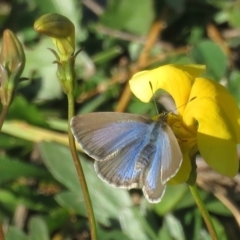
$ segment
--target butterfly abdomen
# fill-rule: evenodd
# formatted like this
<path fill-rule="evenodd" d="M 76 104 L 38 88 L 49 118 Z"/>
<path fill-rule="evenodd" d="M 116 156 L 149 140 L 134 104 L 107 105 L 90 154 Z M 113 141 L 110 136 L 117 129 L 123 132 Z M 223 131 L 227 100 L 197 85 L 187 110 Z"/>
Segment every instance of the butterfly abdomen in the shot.
<path fill-rule="evenodd" d="M 145 169 L 149 166 L 152 159 L 152 157 L 155 153 L 156 152 L 157 142 L 159 138 L 159 135 L 163 134 L 165 123 L 161 121 L 154 122 L 154 120 L 151 124 L 151 131 L 149 131 L 147 135 L 142 138 L 145 138 L 145 142 L 148 143 L 144 145 L 138 155 L 139 155 L 137 162 L 135 164 L 135 169 L 137 170 L 141 170 Z"/>

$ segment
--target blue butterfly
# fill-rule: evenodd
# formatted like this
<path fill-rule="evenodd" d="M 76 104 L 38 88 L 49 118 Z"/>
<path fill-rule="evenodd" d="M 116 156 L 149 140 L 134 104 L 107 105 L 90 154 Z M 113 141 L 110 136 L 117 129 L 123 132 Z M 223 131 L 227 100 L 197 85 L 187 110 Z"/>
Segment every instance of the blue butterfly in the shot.
<path fill-rule="evenodd" d="M 165 191 L 167 181 L 173 177 L 177 172 L 182 162 L 182 154 L 176 138 L 171 129 L 167 124 L 164 116 L 155 121 L 140 115 L 125 113 L 103 112 L 97 112 L 77 116 L 72 118 L 71 123 L 71 127 L 75 138 L 86 153 L 90 156 L 95 159 L 94 167 L 99 177 L 111 185 L 117 187 L 129 189 L 134 188 L 142 188 L 144 194 L 148 201 L 152 203 L 156 203 L 160 201 Z"/>

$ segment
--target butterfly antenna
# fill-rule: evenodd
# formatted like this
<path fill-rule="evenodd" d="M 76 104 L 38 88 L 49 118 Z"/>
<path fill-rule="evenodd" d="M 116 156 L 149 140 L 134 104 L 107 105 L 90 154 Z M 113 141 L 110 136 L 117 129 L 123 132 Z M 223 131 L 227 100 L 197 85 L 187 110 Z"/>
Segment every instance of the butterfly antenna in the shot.
<path fill-rule="evenodd" d="M 194 97 L 192 98 L 185 103 L 177 107 L 174 111 L 186 105 L 190 102 L 197 98 L 198 97 Z"/>
<path fill-rule="evenodd" d="M 159 114 L 159 113 L 156 100 L 156 96 L 153 90 L 153 87 L 151 82 L 149 80 L 149 84 L 152 91 L 154 105 L 155 107 L 156 113 Z"/>

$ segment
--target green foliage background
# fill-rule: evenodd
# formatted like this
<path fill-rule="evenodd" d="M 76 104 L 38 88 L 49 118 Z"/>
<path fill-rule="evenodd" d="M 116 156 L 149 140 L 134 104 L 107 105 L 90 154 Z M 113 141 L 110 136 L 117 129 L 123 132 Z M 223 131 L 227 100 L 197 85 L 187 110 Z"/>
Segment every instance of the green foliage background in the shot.
<path fill-rule="evenodd" d="M 88 0 L 16 0 L 12 1 L 2 0 L 0 4 L 0 35 L 7 27 L 15 32 L 23 44 L 26 55 L 26 67 L 22 76 L 30 79 L 21 83 L 13 103 L 10 108 L 0 139 L 0 216 L 5 230 L 7 240 L 89 239 L 88 225 L 85 206 L 68 147 L 50 140 L 60 133 L 65 136 L 67 125 L 67 107 L 66 100 L 56 76 L 56 65 L 52 64 L 54 57 L 47 48 L 54 48 L 48 37 L 38 35 L 33 28 L 34 21 L 45 13 L 59 13 L 69 18 L 76 26 L 76 41 L 78 49 L 83 48 L 76 61 L 77 80 L 76 85 L 76 109 L 78 113 L 98 111 L 113 111 L 117 107 L 130 75 L 129 69 L 135 65 L 143 48 L 152 25 L 159 18 L 166 24 L 158 39 L 157 43 L 152 46 L 149 60 L 146 69 L 170 63 L 178 63 L 183 64 L 192 63 L 207 64 L 207 76 L 225 85 L 240 105 L 240 62 L 239 57 L 240 29 L 240 1 L 210 0 L 103 0 L 96 1 Z M 111 187 L 99 180 L 94 171 L 90 159 L 81 153 L 82 161 L 92 199 L 97 221 L 99 239 L 108 240 L 147 240 L 152 239 L 175 240 L 205 240 L 210 238 L 205 226 L 186 185 L 176 186 L 169 186 L 161 203 L 154 205 L 148 204 L 139 191 L 128 191 Z M 218 233 L 221 240 L 238 239 L 240 231 L 231 211 L 227 208 L 212 194 L 202 190 L 201 194 L 212 216 Z M 145 105 L 132 96 L 125 111 L 154 116 L 155 110 L 151 103 Z M 43 137 L 39 140 L 45 130 L 49 131 Z M 214 33 L 210 29 L 211 25 L 215 29 Z M 235 205 L 240 205 L 235 198 Z"/>

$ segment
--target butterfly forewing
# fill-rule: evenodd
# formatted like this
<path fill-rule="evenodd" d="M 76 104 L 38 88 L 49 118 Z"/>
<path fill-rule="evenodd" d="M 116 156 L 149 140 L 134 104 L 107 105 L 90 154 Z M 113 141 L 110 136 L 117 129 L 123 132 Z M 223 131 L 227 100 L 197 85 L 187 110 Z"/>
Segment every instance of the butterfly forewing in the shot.
<path fill-rule="evenodd" d="M 147 118 L 133 114 L 115 113 L 109 113 L 106 112 L 102 113 L 91 113 L 78 116 L 74 117 L 71 122 L 72 131 L 76 139 L 79 143 L 85 152 L 92 156 L 95 160 L 102 161 L 107 160 L 113 156 L 115 151 L 117 151 L 127 145 L 133 141 L 137 140 L 148 132 L 148 123 L 152 121 Z"/>

